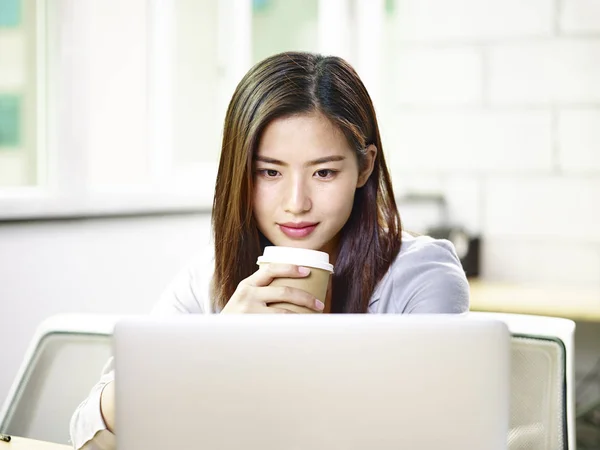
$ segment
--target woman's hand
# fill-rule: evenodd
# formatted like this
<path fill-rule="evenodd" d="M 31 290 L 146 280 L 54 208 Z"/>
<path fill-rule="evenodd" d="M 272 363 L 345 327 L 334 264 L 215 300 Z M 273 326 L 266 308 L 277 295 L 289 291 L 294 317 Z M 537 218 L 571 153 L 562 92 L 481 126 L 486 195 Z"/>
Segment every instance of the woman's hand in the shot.
<path fill-rule="evenodd" d="M 240 282 L 232 297 L 222 311 L 222 313 L 291 313 L 286 309 L 269 305 L 273 303 L 288 303 L 320 312 L 324 309 L 323 303 L 307 292 L 297 288 L 280 286 L 269 286 L 272 281 L 277 278 L 304 278 L 310 274 L 310 269 L 293 265 L 279 264 L 269 264 L 260 266 L 259 270 L 249 277 Z"/>

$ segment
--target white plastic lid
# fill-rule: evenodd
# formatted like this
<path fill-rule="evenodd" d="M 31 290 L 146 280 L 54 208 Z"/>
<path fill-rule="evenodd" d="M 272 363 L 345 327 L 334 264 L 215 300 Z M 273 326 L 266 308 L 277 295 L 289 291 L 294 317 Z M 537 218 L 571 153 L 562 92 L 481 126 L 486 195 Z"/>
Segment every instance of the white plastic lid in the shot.
<path fill-rule="evenodd" d="M 266 263 L 293 264 L 299 266 L 303 266 L 321 269 L 333 273 L 334 266 L 329 263 L 329 255 L 324 252 L 300 248 L 276 246 L 266 246 L 263 255 L 258 258 L 257 264 Z"/>

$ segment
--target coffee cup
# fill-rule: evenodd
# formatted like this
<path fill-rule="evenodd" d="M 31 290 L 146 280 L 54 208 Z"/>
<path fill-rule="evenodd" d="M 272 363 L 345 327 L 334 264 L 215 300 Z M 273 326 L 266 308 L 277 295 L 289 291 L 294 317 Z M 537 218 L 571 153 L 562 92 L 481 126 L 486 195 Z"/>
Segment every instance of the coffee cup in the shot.
<path fill-rule="evenodd" d="M 286 286 L 301 289 L 309 293 L 321 301 L 325 304 L 325 311 L 329 311 L 331 306 L 327 304 L 327 290 L 331 274 L 333 273 L 333 265 L 329 263 L 329 255 L 325 252 L 318 251 L 300 248 L 276 246 L 267 246 L 264 250 L 263 255 L 258 258 L 257 263 L 260 266 L 268 264 L 289 264 L 310 268 L 310 275 L 300 278 L 275 278 L 270 286 Z M 297 313 L 318 312 L 308 308 L 288 303 L 271 303 L 270 306 L 286 309 Z"/>

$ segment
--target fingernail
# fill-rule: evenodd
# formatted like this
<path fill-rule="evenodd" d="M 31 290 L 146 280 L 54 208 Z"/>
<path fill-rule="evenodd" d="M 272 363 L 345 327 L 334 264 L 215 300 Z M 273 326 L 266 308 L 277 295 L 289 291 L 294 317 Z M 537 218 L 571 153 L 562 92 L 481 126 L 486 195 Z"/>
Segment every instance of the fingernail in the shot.
<path fill-rule="evenodd" d="M 325 306 L 324 303 L 317 299 L 315 301 L 316 308 L 319 310 L 324 310 Z"/>
<path fill-rule="evenodd" d="M 304 275 L 308 275 L 310 273 L 310 269 L 305 267 L 299 267 L 298 270 L 300 274 Z"/>

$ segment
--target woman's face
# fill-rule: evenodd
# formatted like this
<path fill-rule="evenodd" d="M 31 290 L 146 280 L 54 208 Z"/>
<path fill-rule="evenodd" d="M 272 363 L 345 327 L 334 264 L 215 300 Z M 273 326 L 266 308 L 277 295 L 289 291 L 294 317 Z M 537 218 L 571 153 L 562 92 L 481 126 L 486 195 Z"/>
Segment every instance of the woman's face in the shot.
<path fill-rule="evenodd" d="M 351 215 L 355 190 L 365 184 L 372 170 L 376 152 L 375 146 L 369 146 L 366 168 L 361 172 L 355 155 L 341 131 L 336 127 L 320 112 L 277 119 L 270 123 L 263 132 L 254 161 L 254 186 L 253 211 L 259 229 L 272 244 L 279 246 L 299 247 L 325 251 L 335 257 L 339 240 L 339 233 Z"/>

